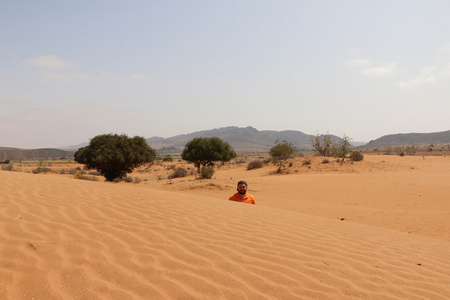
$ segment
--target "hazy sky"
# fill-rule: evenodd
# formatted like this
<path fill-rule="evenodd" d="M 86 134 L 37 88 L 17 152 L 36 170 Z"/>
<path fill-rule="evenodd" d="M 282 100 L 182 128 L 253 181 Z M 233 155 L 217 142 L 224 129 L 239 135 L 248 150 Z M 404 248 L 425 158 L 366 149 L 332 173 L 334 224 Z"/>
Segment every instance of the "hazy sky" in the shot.
<path fill-rule="evenodd" d="M 350 136 L 355 141 L 368 141 L 388 134 L 399 133 L 444 131 L 450 129 L 450 1 L 415 0 L 393 1 L 322 1 L 318 0 L 302 1 L 245 1 L 126 1 L 108 0 L 12 1 L 0 0 L 0 146 L 27 148 L 56 147 L 82 143 L 99 134 L 110 133 L 165 137 L 228 126 L 252 126 L 259 130 L 298 130 L 308 134 L 327 133 Z"/>

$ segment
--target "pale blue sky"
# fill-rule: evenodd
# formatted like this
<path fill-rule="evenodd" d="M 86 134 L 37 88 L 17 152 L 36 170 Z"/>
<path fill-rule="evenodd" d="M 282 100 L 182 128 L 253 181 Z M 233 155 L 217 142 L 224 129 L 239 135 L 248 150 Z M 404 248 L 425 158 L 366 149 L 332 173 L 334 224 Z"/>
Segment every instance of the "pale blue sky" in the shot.
<path fill-rule="evenodd" d="M 170 137 L 175 135 L 228 126 L 252 126 L 260 130 L 298 130 L 308 134 L 327 133 L 350 136 L 354 141 L 368 141 L 391 133 L 432 132 L 450 130 L 450 1 L 319 1 L 99 1 L 0 1 L 0 146 L 27 148 L 57 147 L 82 143 L 99 134 L 110 133 L 124 133 L 129 135 Z"/>

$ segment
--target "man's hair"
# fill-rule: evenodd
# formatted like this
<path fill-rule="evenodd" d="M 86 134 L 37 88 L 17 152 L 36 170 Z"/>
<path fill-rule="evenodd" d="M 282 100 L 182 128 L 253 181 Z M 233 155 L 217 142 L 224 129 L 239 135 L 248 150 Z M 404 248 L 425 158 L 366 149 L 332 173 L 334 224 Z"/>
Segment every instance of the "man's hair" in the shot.
<path fill-rule="evenodd" d="M 243 184 L 247 186 L 248 186 L 246 182 L 244 181 L 239 181 L 237 185 L 240 186 L 238 185 Z"/>

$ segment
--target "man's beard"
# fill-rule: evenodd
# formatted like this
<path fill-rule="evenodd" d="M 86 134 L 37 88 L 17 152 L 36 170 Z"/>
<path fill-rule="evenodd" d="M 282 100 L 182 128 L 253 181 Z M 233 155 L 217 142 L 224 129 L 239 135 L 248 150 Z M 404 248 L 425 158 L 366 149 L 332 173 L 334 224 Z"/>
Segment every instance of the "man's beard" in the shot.
<path fill-rule="evenodd" d="M 238 193 L 241 195 L 245 195 L 246 193 L 245 189 L 244 191 L 242 190 L 238 190 Z"/>

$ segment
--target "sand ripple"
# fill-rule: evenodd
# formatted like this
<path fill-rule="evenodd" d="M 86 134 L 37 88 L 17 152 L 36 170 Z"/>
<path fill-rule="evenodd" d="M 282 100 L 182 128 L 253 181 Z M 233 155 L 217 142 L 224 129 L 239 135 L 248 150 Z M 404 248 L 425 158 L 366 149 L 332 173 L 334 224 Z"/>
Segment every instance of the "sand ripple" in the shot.
<path fill-rule="evenodd" d="M 254 206 L 217 199 L 148 189 L 134 186 L 84 181 L 58 177 L 6 172 L 0 172 L 0 299 L 247 299 L 450 299 L 450 242 L 374 227 L 259 206 Z"/>

